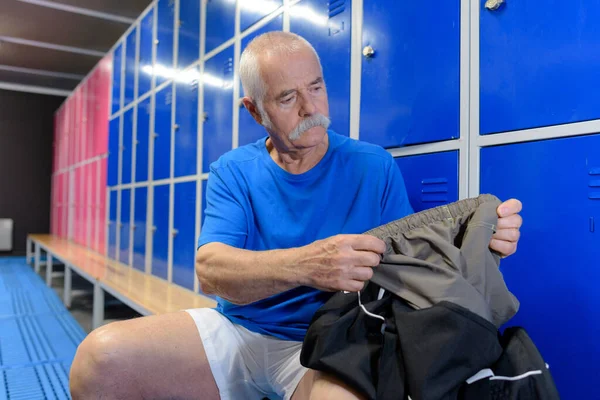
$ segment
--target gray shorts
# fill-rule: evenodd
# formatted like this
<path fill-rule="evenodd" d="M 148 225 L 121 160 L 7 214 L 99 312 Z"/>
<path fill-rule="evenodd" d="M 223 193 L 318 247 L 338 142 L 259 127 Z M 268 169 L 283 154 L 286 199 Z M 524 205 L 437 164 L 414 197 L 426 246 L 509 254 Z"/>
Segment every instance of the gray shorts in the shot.
<path fill-rule="evenodd" d="M 256 333 L 232 322 L 216 310 L 205 308 L 186 310 L 192 317 L 195 322 L 202 340 L 208 360 L 222 400 L 259 400 L 267 396 L 270 400 L 279 399 L 290 400 L 297 386 L 307 370 L 300 363 L 299 358 L 303 342 L 288 341 Z"/>

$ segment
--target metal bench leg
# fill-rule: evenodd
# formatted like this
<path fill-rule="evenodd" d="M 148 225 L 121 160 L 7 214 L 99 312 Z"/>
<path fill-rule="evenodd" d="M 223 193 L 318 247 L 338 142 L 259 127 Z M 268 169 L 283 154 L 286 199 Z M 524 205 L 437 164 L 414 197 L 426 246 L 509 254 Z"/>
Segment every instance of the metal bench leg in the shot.
<path fill-rule="evenodd" d="M 47 286 L 51 287 L 52 283 L 53 262 L 53 260 L 52 256 L 48 251 L 46 260 L 46 282 Z"/>
<path fill-rule="evenodd" d="M 63 293 L 63 302 L 65 306 L 65 307 L 70 308 L 71 306 L 72 278 L 72 271 L 68 264 L 65 264 L 64 290 Z"/>
<path fill-rule="evenodd" d="M 35 258 L 34 263 L 35 272 L 38 273 L 40 272 L 40 257 L 41 259 L 40 252 L 41 254 L 40 245 L 37 243 L 35 243 L 34 245 L 35 251 L 34 249 L 35 254 Z"/>
<path fill-rule="evenodd" d="M 26 244 L 26 263 L 30 265 L 33 261 L 33 257 L 32 253 L 31 248 L 32 243 L 31 238 L 27 237 Z"/>
<path fill-rule="evenodd" d="M 104 291 L 101 287 L 100 284 L 97 280 L 94 284 L 93 307 L 93 321 L 92 328 L 95 329 L 101 326 L 104 320 Z"/>

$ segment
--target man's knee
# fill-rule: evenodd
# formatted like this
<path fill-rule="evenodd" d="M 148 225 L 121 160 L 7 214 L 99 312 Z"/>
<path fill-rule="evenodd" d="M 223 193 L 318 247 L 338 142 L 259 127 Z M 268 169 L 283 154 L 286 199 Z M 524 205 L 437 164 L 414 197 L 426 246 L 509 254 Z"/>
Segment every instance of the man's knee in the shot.
<path fill-rule="evenodd" d="M 97 329 L 90 333 L 78 347 L 70 372 L 70 389 L 73 399 L 96 397 L 100 394 L 111 390 L 111 382 L 113 386 L 117 375 L 122 378 L 126 372 L 127 352 L 122 331 L 117 323 L 112 323 Z"/>

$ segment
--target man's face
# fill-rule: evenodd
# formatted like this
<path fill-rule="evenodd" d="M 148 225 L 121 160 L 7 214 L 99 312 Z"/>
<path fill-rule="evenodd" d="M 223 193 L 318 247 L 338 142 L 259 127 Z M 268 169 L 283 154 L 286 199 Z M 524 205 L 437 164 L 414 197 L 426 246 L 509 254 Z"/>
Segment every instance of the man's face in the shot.
<path fill-rule="evenodd" d="M 269 123 L 267 129 L 273 138 L 289 147 L 303 148 L 314 146 L 322 142 L 326 133 L 326 127 L 322 125 L 326 119 L 329 115 L 327 92 L 318 60 L 312 51 L 306 47 L 292 54 L 272 54 L 264 55 L 261 60 L 261 69 L 262 77 L 267 87 L 267 92 L 263 102 L 263 111 L 267 114 Z M 311 128 L 303 132 L 302 126 L 297 130 L 302 121 Z"/>

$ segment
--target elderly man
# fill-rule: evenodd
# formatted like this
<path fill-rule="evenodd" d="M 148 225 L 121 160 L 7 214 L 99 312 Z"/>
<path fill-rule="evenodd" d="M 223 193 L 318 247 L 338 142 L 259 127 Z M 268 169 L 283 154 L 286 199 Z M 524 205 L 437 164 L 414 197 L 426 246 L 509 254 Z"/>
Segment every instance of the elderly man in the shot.
<path fill-rule="evenodd" d="M 391 155 L 379 147 L 344 137 L 328 129 L 328 97 L 319 58 L 310 44 L 296 34 L 272 31 L 253 40 L 241 55 L 240 74 L 246 95 L 242 102 L 258 123 L 265 127 L 268 137 L 253 144 L 230 151 L 212 164 L 208 183 L 206 217 L 198 245 L 196 267 L 202 291 L 219 296 L 218 309 L 194 309 L 168 315 L 146 317 L 107 325 L 92 332 L 79 347 L 71 372 L 71 390 L 74 398 L 121 398 L 260 399 L 264 397 L 290 399 L 355 399 L 361 397 L 333 377 L 307 370 L 299 362 L 302 341 L 314 312 L 336 291 L 359 291 L 371 276 L 385 249 L 383 241 L 360 233 L 412 213 L 401 174 Z M 498 229 L 489 246 L 505 256 L 514 253 L 519 236 L 521 203 L 513 199 L 500 205 Z"/>

